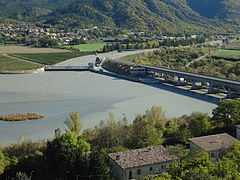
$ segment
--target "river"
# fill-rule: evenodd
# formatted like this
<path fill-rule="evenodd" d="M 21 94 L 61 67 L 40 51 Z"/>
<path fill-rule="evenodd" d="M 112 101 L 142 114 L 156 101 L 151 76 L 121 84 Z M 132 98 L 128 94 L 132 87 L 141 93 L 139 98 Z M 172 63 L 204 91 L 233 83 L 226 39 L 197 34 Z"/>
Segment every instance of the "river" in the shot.
<path fill-rule="evenodd" d="M 109 112 L 113 112 L 118 120 L 124 116 L 126 116 L 131 124 L 136 114 L 143 113 L 149 108 L 154 105 L 160 105 L 165 109 L 167 117 L 174 117 L 193 112 L 202 112 L 211 114 L 213 108 L 215 107 L 216 100 L 205 96 L 179 90 L 161 85 L 155 86 L 133 82 L 90 72 L 41 72 L 43 73 L 14 75 L 0 75 L 0 114 L 8 114 L 34 112 L 44 114 L 45 118 L 35 121 L 13 122 L 6 122 L 0 121 L 0 144 L 4 145 L 16 142 L 19 136 L 25 136 L 26 139 L 38 140 L 52 138 L 54 137 L 54 129 L 59 128 L 63 131 L 66 129 L 64 123 L 70 112 L 79 112 L 84 129 L 93 127 L 99 123 L 99 121 L 107 118 Z M 63 65 L 85 65 L 95 60 L 96 55 L 77 58 L 64 62 Z M 99 58 L 108 57 L 115 57 L 133 53 L 135 52 L 120 53 L 113 52 L 105 54 L 99 54 Z"/>

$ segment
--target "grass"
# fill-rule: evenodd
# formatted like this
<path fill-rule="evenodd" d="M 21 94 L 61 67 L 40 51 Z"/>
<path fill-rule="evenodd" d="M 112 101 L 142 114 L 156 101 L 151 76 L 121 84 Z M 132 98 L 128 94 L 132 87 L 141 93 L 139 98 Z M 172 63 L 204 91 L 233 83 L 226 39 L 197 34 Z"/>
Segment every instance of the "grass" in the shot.
<path fill-rule="evenodd" d="M 211 55 L 214 57 L 226 59 L 229 60 L 227 59 L 232 60 L 230 59 L 236 60 L 240 60 L 240 51 L 236 50 L 228 50 L 220 49 L 216 51 Z"/>
<path fill-rule="evenodd" d="M 106 43 L 99 43 L 95 44 L 83 44 L 71 46 L 66 46 L 66 47 L 80 50 L 81 51 L 89 51 L 87 52 L 96 51 L 101 51 L 103 48 L 105 44 Z"/>
<path fill-rule="evenodd" d="M 25 114 L 16 114 L 4 115 L 0 116 L 0 120 L 7 121 L 18 121 L 33 120 L 40 119 L 44 117 L 45 116 L 35 113 L 29 113 Z"/>
<path fill-rule="evenodd" d="M 12 71 L 25 70 L 36 69 L 41 67 L 40 65 L 34 64 L 30 62 L 27 62 L 21 61 L 7 57 L 0 55 L 0 71 Z"/>
<path fill-rule="evenodd" d="M 40 63 L 46 65 L 52 65 L 69 59 L 86 55 L 87 55 L 91 54 L 87 52 L 65 52 L 61 53 L 35 53 L 31 54 L 27 53 L 23 54 L 10 54 L 13 56 L 30 61 Z"/>

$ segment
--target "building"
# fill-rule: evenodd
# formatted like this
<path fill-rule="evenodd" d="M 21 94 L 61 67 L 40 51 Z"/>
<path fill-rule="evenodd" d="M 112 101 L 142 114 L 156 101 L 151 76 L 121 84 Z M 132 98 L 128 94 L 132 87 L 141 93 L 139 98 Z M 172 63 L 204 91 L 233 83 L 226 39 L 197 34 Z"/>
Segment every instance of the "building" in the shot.
<path fill-rule="evenodd" d="M 223 151 L 228 149 L 236 142 L 238 142 L 239 141 L 235 138 L 226 133 L 224 133 L 220 134 L 213 135 L 198 137 L 189 139 L 190 143 L 190 149 L 193 150 L 202 150 L 207 152 L 214 158 L 218 158 L 222 156 Z"/>
<path fill-rule="evenodd" d="M 236 125 L 236 137 L 239 141 L 240 139 L 240 125 Z"/>
<path fill-rule="evenodd" d="M 113 174 L 113 176 L 117 178 L 119 180 L 128 180 L 133 179 L 140 180 L 147 176 L 151 174 L 160 174 L 164 172 L 167 164 L 172 160 L 178 158 L 172 154 L 166 149 L 162 146 L 158 146 L 156 147 L 151 147 L 139 149 L 131 150 L 123 152 L 112 153 L 108 154 L 110 160 L 110 164 Z"/>

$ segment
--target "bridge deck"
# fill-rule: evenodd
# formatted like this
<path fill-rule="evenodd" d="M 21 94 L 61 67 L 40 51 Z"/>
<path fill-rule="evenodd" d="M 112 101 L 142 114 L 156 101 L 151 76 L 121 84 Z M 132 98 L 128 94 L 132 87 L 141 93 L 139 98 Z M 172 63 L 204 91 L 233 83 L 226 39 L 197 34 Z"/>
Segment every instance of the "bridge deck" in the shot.
<path fill-rule="evenodd" d="M 89 69 L 89 67 L 87 66 L 47 66 L 43 69 L 46 71 L 88 71 Z"/>
<path fill-rule="evenodd" d="M 139 65 L 140 67 L 144 67 L 148 70 L 165 74 L 170 75 L 177 76 L 181 78 L 189 79 L 195 81 L 207 82 L 211 84 L 226 86 L 231 88 L 235 88 L 240 89 L 240 81 L 238 81 L 226 79 L 214 77 L 203 75 L 187 72 L 175 70 L 164 68 L 148 66 L 143 65 Z"/>

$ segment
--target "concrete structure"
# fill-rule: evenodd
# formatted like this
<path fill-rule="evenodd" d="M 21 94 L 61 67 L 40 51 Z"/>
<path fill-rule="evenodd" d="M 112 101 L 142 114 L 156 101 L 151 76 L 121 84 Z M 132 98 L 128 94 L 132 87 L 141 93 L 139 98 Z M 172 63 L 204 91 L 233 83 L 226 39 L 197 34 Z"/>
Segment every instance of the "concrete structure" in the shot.
<path fill-rule="evenodd" d="M 117 178 L 119 180 L 128 180 L 133 179 L 140 180 L 147 176 L 151 174 L 159 174 L 164 172 L 167 164 L 172 160 L 177 158 L 177 157 L 173 155 L 167 150 L 162 146 L 158 146 L 156 147 L 151 147 L 139 149 L 131 150 L 123 152 L 111 153 L 108 155 L 110 159 L 110 164 L 113 174 L 113 176 Z"/>
<path fill-rule="evenodd" d="M 209 86 L 208 93 L 213 94 L 211 93 L 215 93 L 214 90 L 214 86 L 220 86 L 225 87 L 228 91 L 227 98 L 232 98 L 233 96 L 232 90 L 234 89 L 240 91 L 240 81 L 236 81 L 232 80 L 219 78 L 215 77 L 208 76 L 192 73 L 175 70 L 164 68 L 150 66 L 142 65 L 138 65 L 138 67 L 146 68 L 146 72 L 148 71 L 155 72 L 161 74 L 166 81 L 168 76 L 174 77 L 175 76 L 179 78 L 179 79 L 182 78 L 189 81 L 190 82 L 192 82 L 192 89 L 195 89 L 196 87 L 195 82 L 200 82 L 209 84 Z"/>
<path fill-rule="evenodd" d="M 239 141 L 240 139 L 240 125 L 236 125 L 236 137 Z"/>
<path fill-rule="evenodd" d="M 87 71 L 89 70 L 89 66 L 72 66 L 68 65 L 70 66 L 46 66 L 44 69 L 44 71 Z"/>
<path fill-rule="evenodd" d="M 223 151 L 228 149 L 236 142 L 238 142 L 239 141 L 235 138 L 231 136 L 226 133 L 224 133 L 220 134 L 213 135 L 198 137 L 189 139 L 190 143 L 190 149 L 193 150 L 202 150 L 208 152 L 211 156 L 212 157 L 216 159 L 222 156 Z"/>

